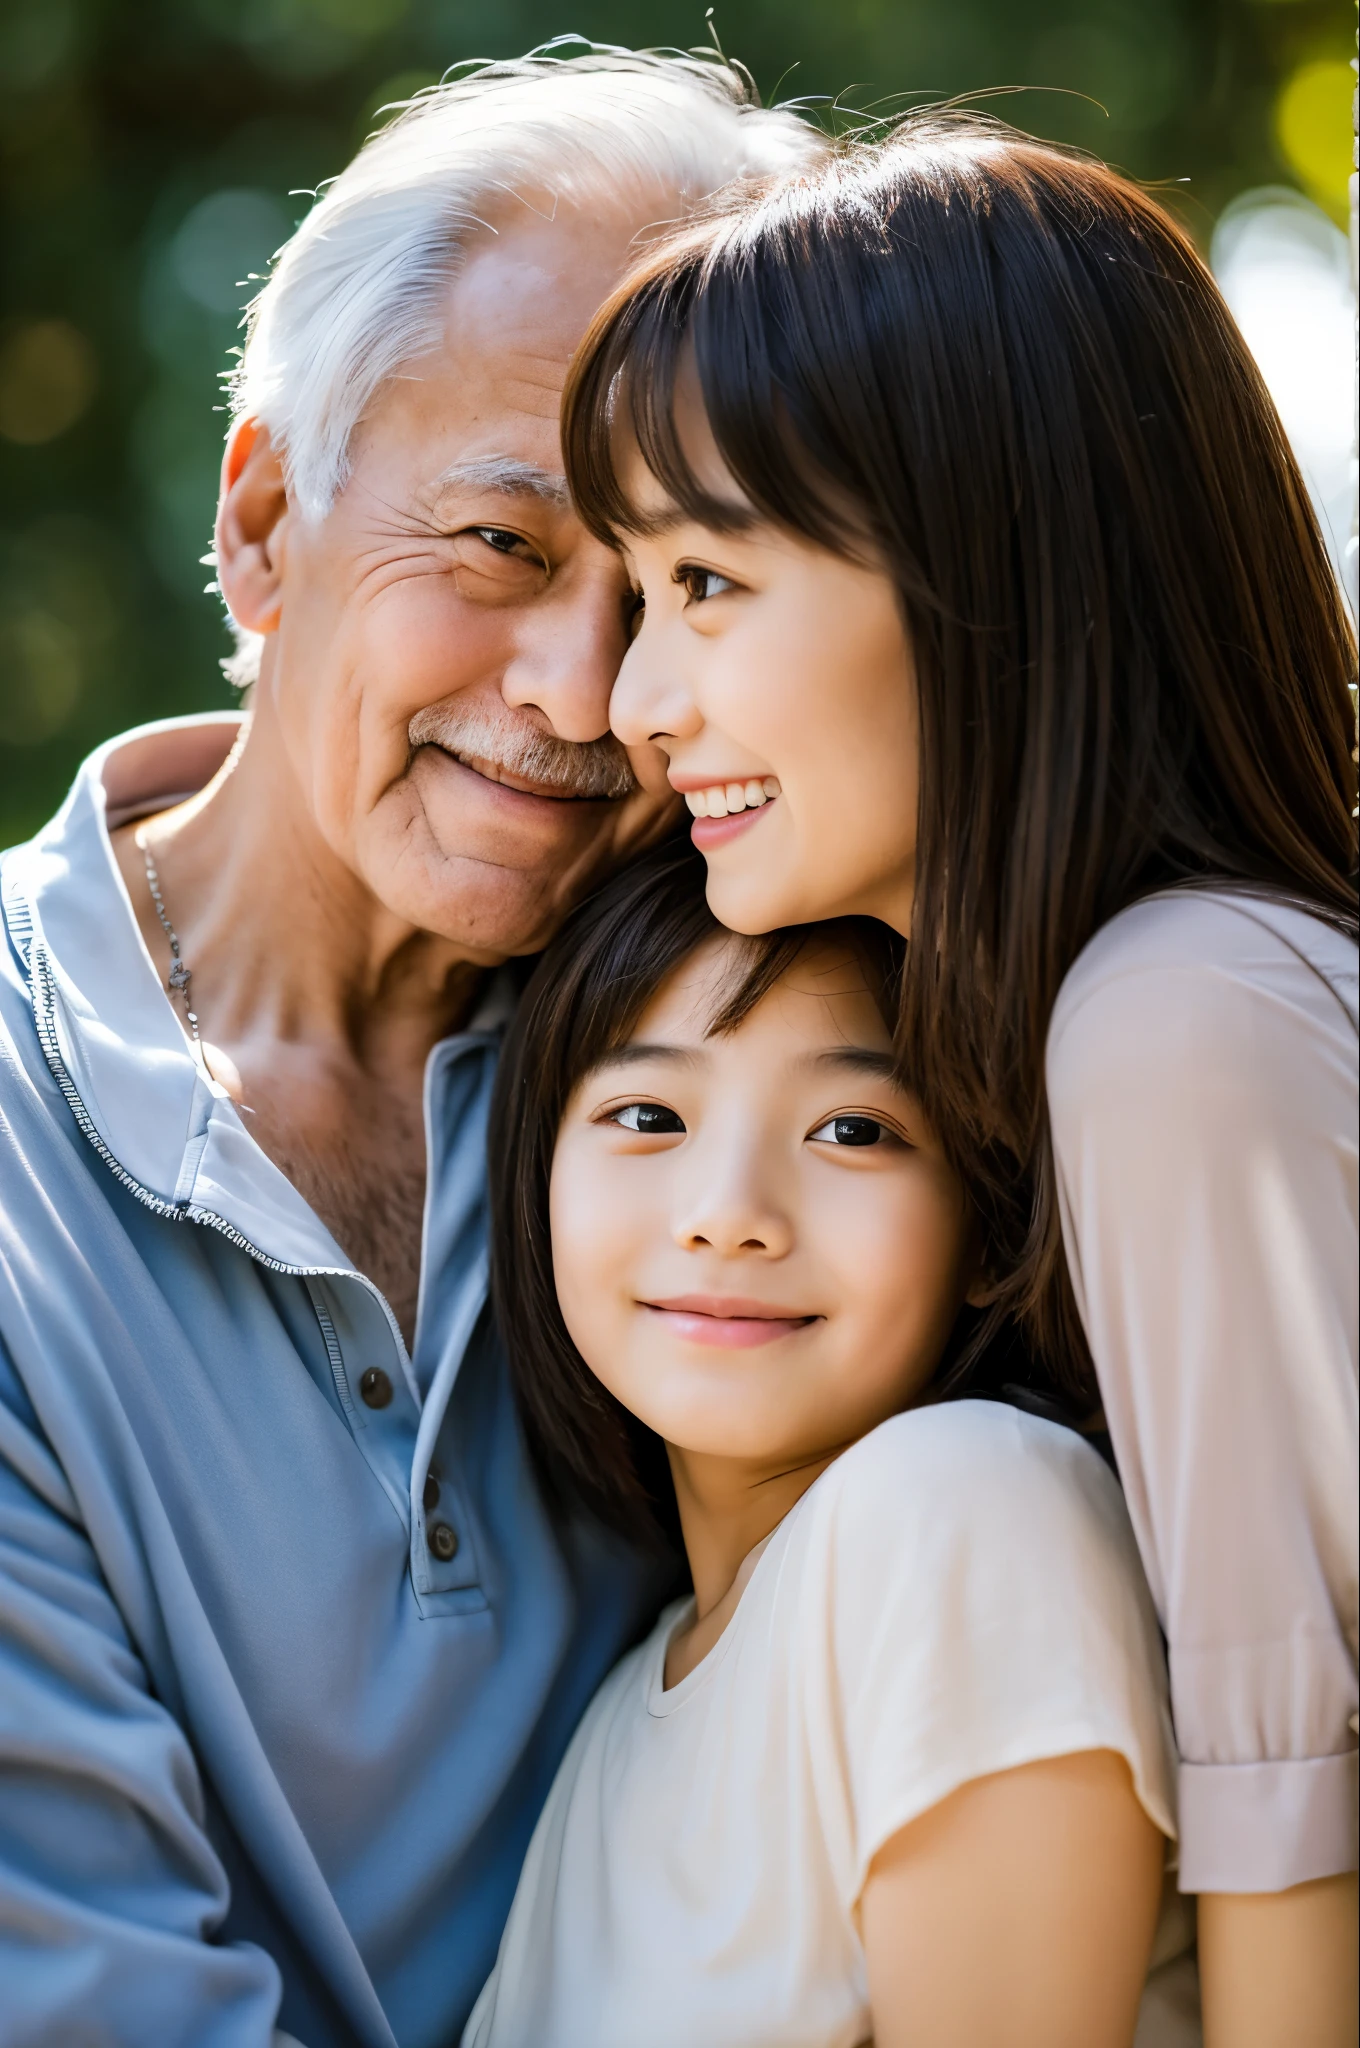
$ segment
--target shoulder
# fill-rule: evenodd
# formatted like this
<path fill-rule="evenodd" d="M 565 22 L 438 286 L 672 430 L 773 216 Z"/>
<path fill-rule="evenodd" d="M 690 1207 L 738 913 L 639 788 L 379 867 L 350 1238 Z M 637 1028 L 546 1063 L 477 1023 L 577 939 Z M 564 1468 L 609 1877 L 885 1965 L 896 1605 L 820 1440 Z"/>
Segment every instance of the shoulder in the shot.
<path fill-rule="evenodd" d="M 1136 1555 L 1119 1485 L 1101 1459 L 1076 1433 L 994 1401 L 962 1400 L 907 1412 L 888 1420 L 843 1454 L 814 1489 L 812 1541 L 835 1548 L 838 1576 L 868 1573 L 880 1584 L 896 1558 L 906 1559 L 910 1580 L 918 1587 L 929 1583 L 932 1570 L 954 1574 L 976 1564 L 993 1584 L 1032 1574 L 1037 1563 L 1067 1578 L 1083 1560 L 1120 1574 L 1135 1564 Z"/>
<path fill-rule="evenodd" d="M 1184 890 L 1168 892 L 1129 907 L 1096 934 L 1069 971 L 1060 990 L 1047 1037 L 1047 1083 L 1056 1141 L 1061 1142 L 1066 1124 L 1096 1102 L 1104 1113 L 1145 1113 L 1164 1124 L 1188 1111 L 1196 1127 L 1216 1102 L 1237 1112 L 1247 1099 L 1258 1117 L 1290 1102 L 1313 1082 L 1354 1088 L 1357 949 L 1352 941 L 1303 911 L 1263 899 Z"/>
<path fill-rule="evenodd" d="M 1129 1758 L 1148 1811 L 1171 1831 L 1164 1661 L 1155 1616 L 1120 1490 L 1110 1471 L 1076 1434 L 997 1403 L 961 1401 L 893 1417 L 843 1455 L 805 1498 L 811 1512 L 791 1551 L 781 1590 L 790 1652 L 819 1714 L 835 1720 L 866 1859 L 891 1832 L 968 1780 L 1045 1757 L 1091 1748 L 1114 1748 Z"/>

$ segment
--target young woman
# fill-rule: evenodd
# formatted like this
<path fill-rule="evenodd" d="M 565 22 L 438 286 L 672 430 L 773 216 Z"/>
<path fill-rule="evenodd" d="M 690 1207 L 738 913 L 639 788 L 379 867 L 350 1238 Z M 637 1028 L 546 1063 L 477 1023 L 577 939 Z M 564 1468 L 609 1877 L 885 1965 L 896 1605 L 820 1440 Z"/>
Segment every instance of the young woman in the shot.
<path fill-rule="evenodd" d="M 932 1402 L 976 1278 L 977 1230 L 965 1189 L 897 1074 L 888 1021 L 901 951 L 879 926 L 832 925 L 746 942 L 720 930 L 704 903 L 703 861 L 682 842 L 646 858 L 580 912 L 551 947 L 525 997 L 503 1058 L 491 1146 L 498 1302 L 531 1441 L 557 1495 L 642 1534 L 677 1515 L 695 1587 L 608 1679 L 584 1717 L 535 1832 L 494 1973 L 467 2027 L 470 2048 L 974 2048 L 1130 2048 L 1157 1914 L 1174 1764 L 1161 1647 L 1117 1482 L 1079 1435 L 992 1401 Z M 1182 2041 L 1150 2010 L 1139 2043 Z"/>
<path fill-rule="evenodd" d="M 1104 1412 L 1168 1647 L 1180 1759 L 1181 1887 L 1198 1898 L 1207 2041 L 1237 2048 L 1350 2042 L 1355 2032 L 1356 1704 L 1356 1008 L 1353 641 L 1301 481 L 1260 378 L 1190 241 L 1149 197 L 1105 168 L 971 118 L 930 115 L 689 233 L 648 262 L 603 311 L 578 360 L 563 424 L 572 489 L 594 530 L 624 546 L 640 612 L 612 709 L 619 736 L 662 746 L 708 864 L 711 907 L 738 932 L 855 913 L 879 918 L 911 942 L 894 1041 L 940 1142 L 980 1204 L 991 1305 L 975 1342 L 1016 1326 L 1079 1410 Z"/>

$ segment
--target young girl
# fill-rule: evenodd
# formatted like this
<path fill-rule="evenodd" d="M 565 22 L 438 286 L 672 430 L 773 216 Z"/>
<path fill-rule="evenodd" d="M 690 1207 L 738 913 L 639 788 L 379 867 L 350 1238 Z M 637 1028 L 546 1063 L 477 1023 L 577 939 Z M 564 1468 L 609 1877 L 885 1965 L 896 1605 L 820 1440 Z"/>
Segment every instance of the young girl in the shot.
<path fill-rule="evenodd" d="M 499 1307 L 532 1445 L 565 1512 L 576 1501 L 636 1534 L 678 1517 L 695 1589 L 613 1673 L 585 1715 L 534 1835 L 494 1973 L 463 2036 L 470 2048 L 896 2048 L 1129 2048 L 1152 1943 L 1173 1804 L 1161 1644 L 1115 1479 L 1079 1435 L 992 1401 L 932 1403 L 979 1274 L 979 1228 L 961 1183 L 896 1071 L 888 1019 L 902 951 L 879 926 L 851 923 L 739 941 L 719 928 L 703 902 L 703 862 L 683 843 L 647 857 L 579 912 L 548 950 L 523 1001 L 503 1061 L 491 1146 Z"/>
<path fill-rule="evenodd" d="M 1146 194 L 1104 168 L 969 117 L 931 114 L 684 235 L 623 286 L 584 344 L 566 404 L 564 439 L 576 500 L 596 532 L 623 545 L 640 611 L 611 712 L 622 740 L 660 744 L 692 813 L 716 915 L 741 932 L 859 912 L 910 939 L 893 1039 L 946 1154 L 965 1174 L 984 1223 L 991 1321 L 1016 1318 L 1078 1414 L 1102 1405 L 1167 1644 L 1179 1752 L 1180 1885 L 1198 1895 L 1206 2038 L 1238 2048 L 1341 2048 L 1355 2039 L 1357 1153 L 1354 643 L 1302 483 L 1259 375 L 1190 241 Z"/>

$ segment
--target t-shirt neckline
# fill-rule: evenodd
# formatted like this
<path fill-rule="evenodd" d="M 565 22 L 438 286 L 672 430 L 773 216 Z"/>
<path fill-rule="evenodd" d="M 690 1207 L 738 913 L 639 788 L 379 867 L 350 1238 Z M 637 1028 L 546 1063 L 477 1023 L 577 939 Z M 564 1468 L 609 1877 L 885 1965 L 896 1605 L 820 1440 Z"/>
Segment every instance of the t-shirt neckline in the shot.
<path fill-rule="evenodd" d="M 672 1638 L 693 1614 L 696 1602 L 692 1594 L 664 1612 L 657 1626 L 650 1656 L 644 1669 L 644 1698 L 647 1711 L 652 1718 L 665 1718 L 679 1709 L 712 1679 L 736 1638 L 739 1623 L 757 1583 L 765 1573 L 772 1556 L 782 1549 L 786 1532 L 818 1482 L 814 1482 L 762 1542 L 761 1552 L 737 1603 L 720 1636 L 696 1666 L 672 1688 L 664 1687 L 664 1663 Z"/>

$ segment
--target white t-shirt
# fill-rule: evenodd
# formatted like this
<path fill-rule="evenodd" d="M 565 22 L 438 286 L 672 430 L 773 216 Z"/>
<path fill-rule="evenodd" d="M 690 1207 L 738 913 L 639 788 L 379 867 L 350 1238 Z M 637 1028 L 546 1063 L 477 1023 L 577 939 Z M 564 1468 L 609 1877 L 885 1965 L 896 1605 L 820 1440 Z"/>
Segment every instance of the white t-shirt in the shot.
<path fill-rule="evenodd" d="M 896 1416 L 849 1450 L 819 1478 L 771 1537 L 718 1644 L 679 1685 L 663 1690 L 664 1650 L 688 1603 L 675 1605 L 599 1689 L 564 1760 L 530 1846 L 495 1969 L 463 2034 L 464 2048 L 854 2048 L 871 2034 L 857 1907 L 872 1857 L 903 1826 L 973 1778 L 1060 1754 L 1108 1748 L 1127 1758 L 1140 1801 L 1160 1829 L 1173 1835 L 1174 1758 L 1159 1634 L 1117 1483 L 1076 1435 L 998 1404 L 966 1401 Z"/>

